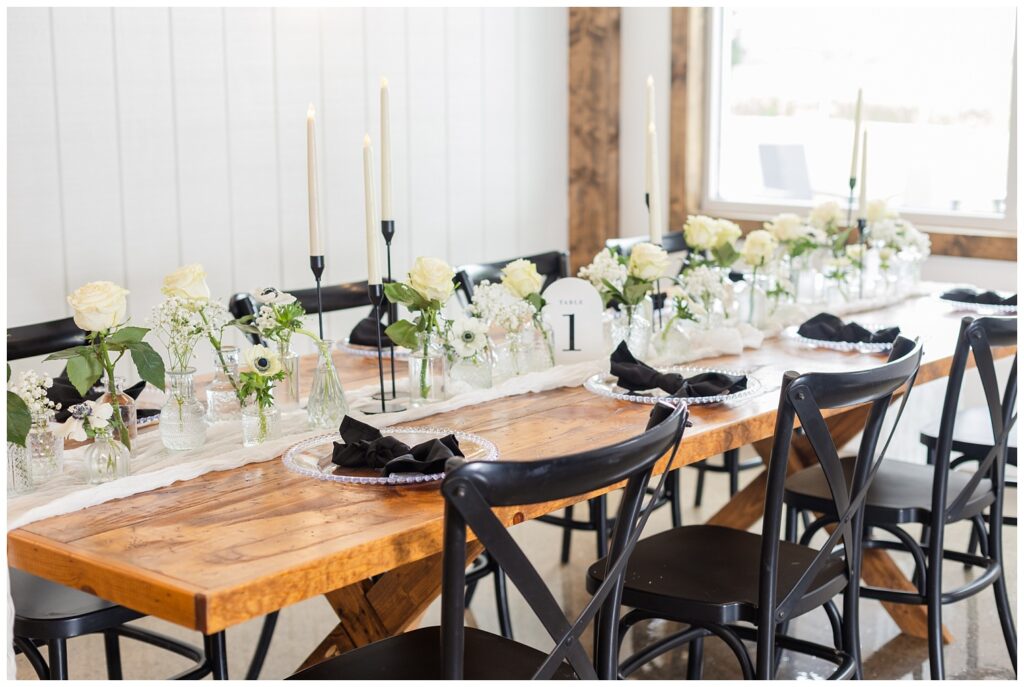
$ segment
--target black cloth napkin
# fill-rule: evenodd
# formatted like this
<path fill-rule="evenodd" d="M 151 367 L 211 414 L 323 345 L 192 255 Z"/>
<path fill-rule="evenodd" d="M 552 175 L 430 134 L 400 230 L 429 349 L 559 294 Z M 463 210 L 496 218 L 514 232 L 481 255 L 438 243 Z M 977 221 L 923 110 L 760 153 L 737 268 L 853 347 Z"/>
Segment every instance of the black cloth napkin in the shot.
<path fill-rule="evenodd" d="M 369 346 L 375 348 L 378 346 L 377 330 L 378 324 L 374 309 L 367 316 L 358 322 L 349 335 L 349 343 L 355 345 Z M 380 341 L 382 347 L 387 348 L 391 347 L 391 341 L 384 331 L 387 325 L 382 321 L 380 324 Z M 386 313 L 386 309 L 382 307 L 381 311 L 382 317 Z"/>
<path fill-rule="evenodd" d="M 332 462 L 341 467 L 356 468 L 365 467 L 381 470 L 385 476 L 397 473 L 411 473 L 432 474 L 444 472 L 446 462 L 451 458 L 464 456 L 454 435 L 449 435 L 410 447 L 393 436 L 383 436 L 378 429 L 346 415 L 338 429 L 345 443 L 334 442 Z"/>
<path fill-rule="evenodd" d="M 682 398 L 714 396 L 734 393 L 747 388 L 747 376 L 713 372 L 697 374 L 687 378 L 677 373 L 662 373 L 635 358 L 623 340 L 611 355 L 611 372 L 618 380 L 618 385 L 631 392 L 636 392 L 655 388 L 659 388 L 671 395 Z"/>
<path fill-rule="evenodd" d="M 60 404 L 61 408 L 55 412 L 55 421 L 63 423 L 70 417 L 69 407 L 82 403 L 87 400 L 96 401 L 105 391 L 104 386 L 94 386 L 83 398 L 68 378 L 66 366 L 61 374 L 53 380 L 53 384 L 47 391 L 47 396 L 50 400 Z M 144 380 L 122 391 L 136 401 L 147 384 Z M 147 417 L 159 414 L 160 409 L 137 409 L 137 418 Z"/>
<path fill-rule="evenodd" d="M 958 302 L 973 303 L 987 305 L 1017 305 L 1017 294 L 1006 297 L 1001 296 L 992 290 L 982 292 L 969 288 L 957 288 L 944 292 L 940 298 Z"/>
<path fill-rule="evenodd" d="M 899 327 L 892 327 L 873 331 L 868 329 L 856 322 L 846 323 L 838 317 L 828 313 L 819 313 L 802 324 L 798 329 L 798 334 L 806 338 L 826 341 L 856 343 L 893 343 L 901 331 Z"/>

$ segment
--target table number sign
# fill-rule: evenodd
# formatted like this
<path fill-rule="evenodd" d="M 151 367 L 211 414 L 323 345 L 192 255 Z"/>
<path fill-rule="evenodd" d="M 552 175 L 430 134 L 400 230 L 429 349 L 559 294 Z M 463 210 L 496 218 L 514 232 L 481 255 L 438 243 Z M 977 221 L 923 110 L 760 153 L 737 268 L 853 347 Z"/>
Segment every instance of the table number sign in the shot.
<path fill-rule="evenodd" d="M 543 296 L 546 302 L 544 317 L 553 334 L 556 364 L 567 364 L 604 357 L 607 353 L 602 322 L 603 304 L 598 292 L 588 281 L 578 278 L 564 278 L 556 281 L 544 291 Z"/>

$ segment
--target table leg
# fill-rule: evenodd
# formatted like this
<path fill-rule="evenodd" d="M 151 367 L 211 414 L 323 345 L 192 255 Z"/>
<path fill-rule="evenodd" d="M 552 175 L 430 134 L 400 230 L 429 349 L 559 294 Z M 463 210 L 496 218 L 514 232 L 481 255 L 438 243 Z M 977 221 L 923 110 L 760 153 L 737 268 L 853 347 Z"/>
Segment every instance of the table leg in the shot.
<path fill-rule="evenodd" d="M 383 574 L 375 580 L 367 579 L 324 595 L 341 621 L 300 666 L 302 670 L 349 650 L 398 634 L 414 626 L 441 591 L 442 553 L 437 553 L 427 558 L 405 565 Z M 477 541 L 467 544 L 467 564 L 480 554 L 482 547 Z"/>
<path fill-rule="evenodd" d="M 706 522 L 710 524 L 747 530 L 762 517 L 766 484 L 766 472 L 762 472 Z M 864 550 L 862 577 L 868 585 L 899 590 L 915 590 L 913 586 L 888 553 L 882 550 Z M 898 604 L 883 602 L 883 606 L 904 633 L 917 638 L 927 639 L 927 611 L 925 606 Z M 836 445 L 840 448 L 851 440 L 863 429 L 868 410 L 866 406 L 838 415 L 831 416 L 826 420 Z M 817 460 L 807 440 L 797 434 L 793 439 L 790 457 L 789 473 L 816 464 Z M 754 447 L 766 463 L 770 456 L 772 439 L 768 438 L 754 443 Z M 952 643 L 953 637 L 944 625 L 943 638 L 945 643 Z"/>

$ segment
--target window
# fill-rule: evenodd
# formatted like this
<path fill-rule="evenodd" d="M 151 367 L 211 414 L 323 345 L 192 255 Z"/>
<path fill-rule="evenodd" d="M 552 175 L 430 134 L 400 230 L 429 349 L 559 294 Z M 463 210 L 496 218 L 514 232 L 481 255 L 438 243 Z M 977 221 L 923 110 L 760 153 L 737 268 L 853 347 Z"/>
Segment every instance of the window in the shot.
<path fill-rule="evenodd" d="M 868 133 L 868 198 L 883 198 L 913 220 L 923 224 L 1013 231 L 1015 212 L 1014 93 L 1015 8 L 811 8 L 789 9 L 749 7 L 711 10 L 709 45 L 710 89 L 708 95 L 705 212 L 756 218 L 787 209 L 797 211 L 827 199 L 848 203 L 857 91 L 863 89 L 862 122 Z"/>

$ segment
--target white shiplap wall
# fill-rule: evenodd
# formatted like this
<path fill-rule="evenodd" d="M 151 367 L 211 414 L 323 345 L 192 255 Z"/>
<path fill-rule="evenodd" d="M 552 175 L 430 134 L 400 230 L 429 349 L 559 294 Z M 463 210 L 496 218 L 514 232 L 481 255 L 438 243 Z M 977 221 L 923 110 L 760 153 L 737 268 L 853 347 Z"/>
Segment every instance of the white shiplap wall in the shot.
<path fill-rule="evenodd" d="M 131 316 L 140 322 L 158 300 L 161 275 L 184 263 L 203 262 L 213 291 L 221 297 L 267 284 L 296 289 L 312 285 L 307 256 L 305 117 L 309 101 L 318 109 L 322 222 L 327 234 L 327 283 L 366 278 L 361 138 L 369 131 L 379 156 L 379 80 L 390 79 L 396 224 L 395 268 L 401 275 L 416 255 L 435 255 L 457 263 L 505 258 L 567 246 L 567 13 L 565 9 L 268 9 L 9 9 L 8 23 L 8 326 L 67 316 L 65 294 L 86 281 L 109 278 L 129 288 Z M 329 318 L 329 335 L 343 336 L 353 320 L 351 316 Z"/>

